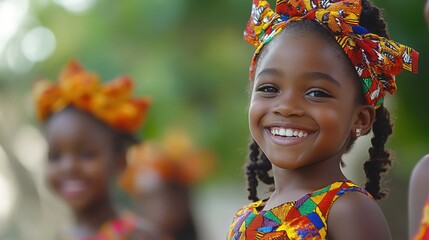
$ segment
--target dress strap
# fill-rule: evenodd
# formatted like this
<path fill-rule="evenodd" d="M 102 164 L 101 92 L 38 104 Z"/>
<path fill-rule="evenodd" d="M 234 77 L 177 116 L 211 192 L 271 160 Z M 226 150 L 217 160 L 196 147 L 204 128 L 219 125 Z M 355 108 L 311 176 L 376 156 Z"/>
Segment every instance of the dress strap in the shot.
<path fill-rule="evenodd" d="M 363 188 L 358 186 L 351 181 L 347 180 L 347 181 L 336 182 L 318 191 L 314 192 L 310 198 L 318 205 L 320 211 L 323 218 L 327 220 L 330 209 L 337 199 L 346 194 L 354 192 L 359 192 L 367 196 L 372 199 L 372 196 Z"/>

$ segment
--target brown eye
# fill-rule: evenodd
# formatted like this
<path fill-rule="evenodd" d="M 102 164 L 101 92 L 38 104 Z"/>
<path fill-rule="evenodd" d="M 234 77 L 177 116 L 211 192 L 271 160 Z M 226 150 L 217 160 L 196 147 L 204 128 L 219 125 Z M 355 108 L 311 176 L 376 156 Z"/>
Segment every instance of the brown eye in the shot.
<path fill-rule="evenodd" d="M 315 90 L 311 90 L 307 92 L 307 95 L 311 97 L 318 98 L 332 98 L 332 95 L 328 93 L 327 92 L 322 90 L 317 89 Z"/>
<path fill-rule="evenodd" d="M 60 158 L 61 157 L 59 153 L 51 151 L 49 151 L 48 154 L 48 161 L 51 162 L 55 162 L 59 160 Z"/>
<path fill-rule="evenodd" d="M 259 92 L 270 93 L 277 93 L 278 91 L 279 90 L 275 87 L 270 85 L 265 85 L 258 87 L 257 91 Z"/>
<path fill-rule="evenodd" d="M 95 158 L 97 154 L 96 153 L 95 151 L 87 150 L 81 150 L 79 153 L 80 158 L 88 160 Z"/>

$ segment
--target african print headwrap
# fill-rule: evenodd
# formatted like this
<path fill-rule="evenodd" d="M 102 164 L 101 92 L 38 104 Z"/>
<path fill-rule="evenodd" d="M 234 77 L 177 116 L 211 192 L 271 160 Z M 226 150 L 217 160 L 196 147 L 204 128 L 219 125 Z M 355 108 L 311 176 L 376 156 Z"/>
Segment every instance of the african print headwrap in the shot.
<path fill-rule="evenodd" d="M 332 32 L 354 66 L 358 75 L 362 80 L 364 95 L 367 103 L 373 105 L 377 108 L 382 104 L 384 96 L 388 92 L 392 95 L 396 90 L 395 76 L 404 69 L 414 73 L 417 72 L 418 53 L 413 49 L 388 39 L 369 32 L 363 27 L 359 25 L 359 18 L 362 8 L 360 0 L 276 0 L 276 10 L 272 10 L 268 2 L 264 0 L 253 0 L 252 12 L 244 33 L 244 39 L 257 47 L 253 57 L 250 69 L 250 79 L 254 78 L 257 59 L 263 48 L 268 43 L 286 27 L 288 23 L 303 20 L 312 20 L 320 23 Z"/>
<path fill-rule="evenodd" d="M 132 98 L 133 83 L 131 78 L 124 76 L 118 78 L 104 85 L 100 82 L 98 75 L 86 71 L 75 61 L 71 61 L 62 71 L 59 75 L 58 82 L 54 83 L 44 80 L 36 81 L 33 87 L 33 93 L 35 100 L 37 115 L 40 121 L 44 122 L 53 114 L 60 111 L 69 106 L 71 106 L 91 114 L 114 129 L 130 134 L 132 134 L 136 132 L 145 118 L 149 107 L 149 100 L 146 98 Z"/>

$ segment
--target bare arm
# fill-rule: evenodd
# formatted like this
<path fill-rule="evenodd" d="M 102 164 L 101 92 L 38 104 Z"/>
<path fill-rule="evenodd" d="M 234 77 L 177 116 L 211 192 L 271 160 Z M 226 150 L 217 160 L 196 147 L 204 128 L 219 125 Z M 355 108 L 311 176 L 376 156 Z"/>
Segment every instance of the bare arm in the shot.
<path fill-rule="evenodd" d="M 429 193 L 429 155 L 426 155 L 418 162 L 413 171 L 411 175 L 410 181 L 409 192 L 408 206 L 409 222 L 409 233 L 410 239 L 416 234 L 419 228 L 422 215 L 422 210 Z"/>
<path fill-rule="evenodd" d="M 361 193 L 353 192 L 345 195 L 338 199 L 333 205 L 329 214 L 328 223 L 328 234 L 330 239 L 335 240 L 341 240 L 345 239 L 350 240 L 359 240 L 363 239 L 368 240 L 390 240 L 391 238 L 389 228 L 383 214 L 375 201 Z"/>

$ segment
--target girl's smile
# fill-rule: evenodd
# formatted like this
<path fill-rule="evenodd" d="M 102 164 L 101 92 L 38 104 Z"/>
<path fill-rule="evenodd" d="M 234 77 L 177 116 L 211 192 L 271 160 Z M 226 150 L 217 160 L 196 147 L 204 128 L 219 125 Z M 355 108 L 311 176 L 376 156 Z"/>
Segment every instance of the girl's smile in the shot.
<path fill-rule="evenodd" d="M 294 124 L 282 124 L 283 126 L 278 125 L 274 125 L 271 127 L 266 127 L 266 133 L 268 136 L 274 144 L 283 145 L 291 145 L 298 144 L 302 142 L 306 141 L 313 136 L 315 132 L 311 130 L 301 128 L 301 127 L 294 126 Z"/>

